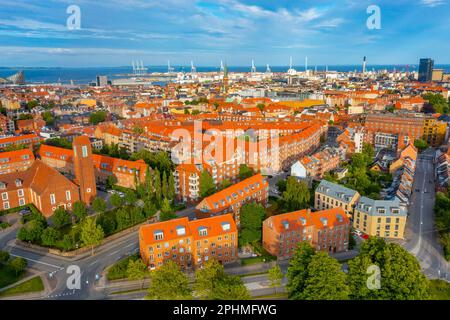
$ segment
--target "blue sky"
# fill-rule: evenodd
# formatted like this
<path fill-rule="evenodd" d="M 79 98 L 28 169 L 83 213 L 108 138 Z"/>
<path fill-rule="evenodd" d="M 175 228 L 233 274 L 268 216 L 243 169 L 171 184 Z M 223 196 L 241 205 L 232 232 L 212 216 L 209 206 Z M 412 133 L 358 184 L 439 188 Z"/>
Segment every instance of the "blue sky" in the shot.
<path fill-rule="evenodd" d="M 207 66 L 219 65 L 220 60 L 227 61 L 228 65 L 250 65 L 253 58 L 257 65 L 287 65 L 291 55 L 295 64 L 302 65 L 306 55 L 311 65 L 359 64 L 363 55 L 367 56 L 369 64 L 417 64 L 420 57 L 433 57 L 436 63 L 450 63 L 450 0 L 344 0 L 336 1 L 310 0 L 304 1 L 268 0 L 111 0 L 107 1 L 69 0 L 24 1 L 20 0 L 0 0 L 0 66 L 117 66 L 130 65 L 133 59 L 143 60 L 146 65 L 166 65 L 169 58 L 173 65 L 188 65 L 192 59 L 196 65 Z M 370 30 L 366 27 L 367 7 L 374 4 L 381 8 L 381 30 Z M 74 4 L 81 8 L 81 30 L 67 30 L 67 7 Z"/>

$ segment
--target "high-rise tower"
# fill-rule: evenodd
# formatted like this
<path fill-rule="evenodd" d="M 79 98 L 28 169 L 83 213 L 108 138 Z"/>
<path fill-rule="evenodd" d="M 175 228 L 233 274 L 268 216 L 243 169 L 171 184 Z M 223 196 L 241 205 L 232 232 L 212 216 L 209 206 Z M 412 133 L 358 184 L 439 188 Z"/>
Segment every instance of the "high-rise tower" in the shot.
<path fill-rule="evenodd" d="M 75 181 L 77 185 L 78 183 L 80 194 L 80 198 L 85 204 L 90 205 L 95 198 L 97 193 L 96 186 L 96 182 L 94 168 L 94 164 L 92 158 L 92 152 L 90 140 L 87 136 L 78 136 L 73 139 L 74 165 L 75 177 Z"/>
<path fill-rule="evenodd" d="M 434 66 L 434 62 L 432 59 L 428 58 L 422 58 L 424 59 L 420 59 L 419 69 L 419 73 L 418 78 L 419 82 L 430 82 L 432 79 L 432 75 Z"/>

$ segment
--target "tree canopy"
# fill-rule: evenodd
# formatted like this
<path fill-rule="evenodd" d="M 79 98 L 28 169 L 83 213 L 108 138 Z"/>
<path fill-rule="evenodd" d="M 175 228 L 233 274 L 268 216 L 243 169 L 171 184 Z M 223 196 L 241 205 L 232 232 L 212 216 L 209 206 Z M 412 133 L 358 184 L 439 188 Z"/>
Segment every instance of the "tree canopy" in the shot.
<path fill-rule="evenodd" d="M 260 204 L 253 202 L 251 203 L 247 203 L 242 206 L 240 212 L 240 224 L 239 245 L 242 246 L 261 240 L 262 232 L 262 223 L 266 213 L 264 207 Z"/>
<path fill-rule="evenodd" d="M 185 273 L 183 273 L 175 262 L 168 260 L 158 269 L 151 272 L 151 281 L 147 298 L 155 300 L 186 300 L 192 298 L 192 292 L 189 286 L 189 280 Z"/>

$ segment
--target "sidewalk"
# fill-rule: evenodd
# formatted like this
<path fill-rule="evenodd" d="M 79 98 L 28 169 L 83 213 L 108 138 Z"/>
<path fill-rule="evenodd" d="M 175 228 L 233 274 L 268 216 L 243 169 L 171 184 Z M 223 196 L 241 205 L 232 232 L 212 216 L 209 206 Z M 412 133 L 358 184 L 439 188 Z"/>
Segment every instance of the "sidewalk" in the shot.
<path fill-rule="evenodd" d="M 44 290 L 39 292 L 35 292 L 16 295 L 5 297 L 0 297 L 0 300 L 34 300 L 43 298 L 49 295 L 51 291 L 50 285 L 46 276 L 44 272 L 38 272 L 34 270 L 30 270 L 31 275 L 14 283 L 10 285 L 0 289 L 0 293 L 10 288 L 12 288 L 34 278 L 38 275 L 42 281 L 44 286 Z"/>

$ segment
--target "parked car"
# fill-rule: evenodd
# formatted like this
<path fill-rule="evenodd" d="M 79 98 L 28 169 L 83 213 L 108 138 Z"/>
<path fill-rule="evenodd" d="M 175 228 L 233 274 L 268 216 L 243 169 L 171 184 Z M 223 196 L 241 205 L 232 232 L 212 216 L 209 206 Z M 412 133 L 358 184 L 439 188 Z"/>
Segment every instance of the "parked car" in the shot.
<path fill-rule="evenodd" d="M 26 215 L 31 214 L 31 211 L 27 209 L 23 209 L 19 211 L 19 215 L 21 216 L 25 216 Z"/>

